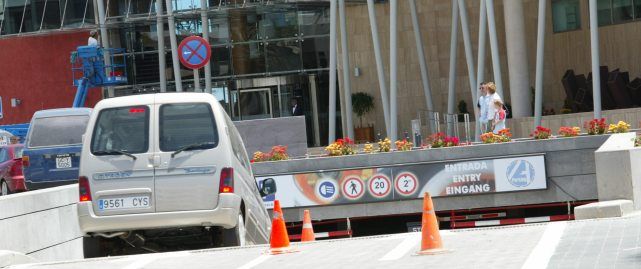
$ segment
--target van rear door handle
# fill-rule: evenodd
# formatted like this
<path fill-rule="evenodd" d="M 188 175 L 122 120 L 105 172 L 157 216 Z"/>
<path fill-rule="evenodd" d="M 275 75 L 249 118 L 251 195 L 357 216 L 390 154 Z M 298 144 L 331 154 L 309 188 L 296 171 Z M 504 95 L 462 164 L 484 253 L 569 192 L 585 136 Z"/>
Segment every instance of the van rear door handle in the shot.
<path fill-rule="evenodd" d="M 154 155 L 152 158 L 152 165 L 155 167 L 159 167 L 161 164 L 161 157 L 157 155 Z"/>

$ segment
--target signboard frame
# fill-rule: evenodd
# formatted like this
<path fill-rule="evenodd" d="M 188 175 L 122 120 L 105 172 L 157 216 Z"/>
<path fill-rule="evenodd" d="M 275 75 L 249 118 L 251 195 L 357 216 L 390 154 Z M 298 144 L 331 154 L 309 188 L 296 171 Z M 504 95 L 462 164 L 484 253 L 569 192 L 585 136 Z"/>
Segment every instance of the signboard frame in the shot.
<path fill-rule="evenodd" d="M 255 178 L 259 182 L 267 178 L 274 178 L 279 190 L 276 195 L 263 199 L 266 207 L 271 208 L 274 199 L 280 199 L 282 208 L 306 207 L 395 201 L 420 199 L 426 190 L 434 197 L 444 197 L 467 196 L 541 190 L 548 189 L 545 153 L 512 155 L 490 158 L 477 158 L 423 162 L 418 162 L 370 167 L 359 167 L 340 169 L 332 169 L 284 174 L 262 175 Z M 344 180 L 359 174 L 365 186 L 369 186 L 370 179 L 380 174 L 384 174 L 391 180 L 390 193 L 381 197 L 373 197 L 369 189 L 365 190 L 365 194 L 356 199 L 344 197 L 342 192 L 330 202 L 318 200 L 311 194 L 316 191 L 300 182 L 314 182 L 327 179 L 331 179 L 342 187 Z M 417 177 L 418 183 L 415 190 L 409 195 L 404 195 L 397 190 L 396 183 L 397 178 L 405 173 L 409 173 Z"/>

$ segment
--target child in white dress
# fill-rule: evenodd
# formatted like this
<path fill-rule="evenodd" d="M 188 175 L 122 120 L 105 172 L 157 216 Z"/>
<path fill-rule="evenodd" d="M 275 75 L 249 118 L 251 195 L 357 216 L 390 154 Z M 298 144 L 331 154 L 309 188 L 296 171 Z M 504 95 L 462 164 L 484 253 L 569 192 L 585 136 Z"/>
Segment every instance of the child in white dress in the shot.
<path fill-rule="evenodd" d="M 506 128 L 505 124 L 506 112 L 504 108 L 503 110 L 503 103 L 499 100 L 494 100 L 495 111 L 494 117 L 492 123 L 493 129 L 493 133 L 498 134 L 499 131 Z"/>

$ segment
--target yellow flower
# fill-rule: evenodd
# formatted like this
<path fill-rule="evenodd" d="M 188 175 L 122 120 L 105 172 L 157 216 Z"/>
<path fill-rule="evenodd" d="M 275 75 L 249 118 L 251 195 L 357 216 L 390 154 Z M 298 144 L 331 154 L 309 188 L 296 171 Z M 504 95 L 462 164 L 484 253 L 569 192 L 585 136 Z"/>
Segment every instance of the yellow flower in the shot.
<path fill-rule="evenodd" d="M 619 121 L 616 125 L 612 124 L 609 125 L 608 132 L 613 133 L 624 133 L 629 131 L 630 125 L 623 121 Z"/>

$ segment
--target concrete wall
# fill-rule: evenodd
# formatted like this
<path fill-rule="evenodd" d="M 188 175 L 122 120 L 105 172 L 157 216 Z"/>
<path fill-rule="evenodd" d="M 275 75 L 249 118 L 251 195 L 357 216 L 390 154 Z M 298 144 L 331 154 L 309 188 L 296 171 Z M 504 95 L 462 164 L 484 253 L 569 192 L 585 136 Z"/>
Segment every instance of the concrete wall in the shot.
<path fill-rule="evenodd" d="M 242 137 L 247 151 L 251 158 L 252 154 L 257 151 L 267 152 L 271 151 L 272 147 L 278 145 L 287 145 L 289 157 L 297 157 L 304 156 L 307 152 L 307 134 L 304 115 L 296 117 L 288 117 L 265 119 L 234 122 L 235 125 Z"/>
<path fill-rule="evenodd" d="M 451 197 L 438 197 L 433 199 L 437 210 L 445 210 L 479 208 L 585 200 L 597 200 L 596 174 L 594 151 L 604 143 L 609 135 L 599 136 L 584 136 L 573 138 L 563 138 L 538 141 L 530 140 L 501 144 L 468 146 L 442 149 L 431 149 L 406 152 L 400 152 L 294 160 L 269 163 L 257 163 L 253 165 L 255 176 L 263 176 L 325 170 L 339 170 L 353 168 L 371 167 L 411 163 L 421 163 L 462 160 L 460 159 L 503 157 L 526 154 L 545 153 L 545 158 L 548 189 L 544 190 Z M 314 218 L 325 219 L 421 212 L 421 199 L 401 201 L 317 207 L 313 208 Z M 284 210 L 287 221 L 301 220 L 304 208 L 294 208 Z"/>
<path fill-rule="evenodd" d="M 597 185 L 599 201 L 607 201 L 623 199 L 632 201 L 636 210 L 641 209 L 641 166 L 641 148 L 634 148 L 634 139 L 637 133 L 631 133 L 618 134 L 612 135 L 595 153 Z"/>
<path fill-rule="evenodd" d="M 576 74 L 588 74 L 591 69 L 588 8 L 588 1 L 580 1 L 580 16 L 581 28 L 578 30 L 553 34 L 551 2 L 547 1 L 546 38 L 544 74 L 544 109 L 554 109 L 558 114 L 563 105 L 566 97 L 561 79 L 567 69 L 574 69 Z M 449 71 L 450 28 L 451 24 L 451 0 L 422 0 L 416 2 L 419 21 L 421 29 L 435 111 L 446 112 Z M 364 116 L 366 123 L 375 125 L 376 130 L 384 133 L 384 122 L 367 9 L 366 4 L 353 4 L 346 8 L 352 92 L 368 92 L 375 97 L 376 110 Z M 399 1 L 398 28 L 398 98 L 399 132 L 411 129 L 410 120 L 416 118 L 417 111 L 426 108 L 408 1 Z M 611 70 L 617 68 L 630 72 L 631 79 L 641 75 L 641 47 L 641 21 L 637 20 L 629 23 L 599 27 L 600 37 L 600 55 L 601 65 L 608 65 Z M 518 0 L 524 2 L 525 20 L 525 34 L 529 67 L 529 85 L 534 86 L 536 55 L 536 48 L 538 0 Z M 462 100 L 466 102 L 468 111 L 472 111 L 474 102 L 471 98 L 462 34 L 459 30 L 456 78 L 456 103 Z M 505 41 L 505 24 L 503 8 L 503 1 L 494 1 L 503 82 L 505 95 L 503 99 L 511 103 Z M 376 5 L 376 13 L 386 76 L 389 77 L 389 1 Z M 474 56 L 478 55 L 478 43 L 479 1 L 465 1 L 467 9 Z M 488 38 L 486 57 L 485 81 L 493 81 L 490 47 Z M 352 71 L 356 67 L 360 68 L 360 77 L 354 77 Z M 339 69 L 342 70 L 342 62 L 338 61 Z"/>
<path fill-rule="evenodd" d="M 39 261 L 56 261 L 83 258 L 82 241 L 78 223 L 76 204 L 78 195 L 77 184 L 0 197 L 0 225 L 2 233 L 0 237 L 0 250 L 9 250 L 25 254 Z"/>

